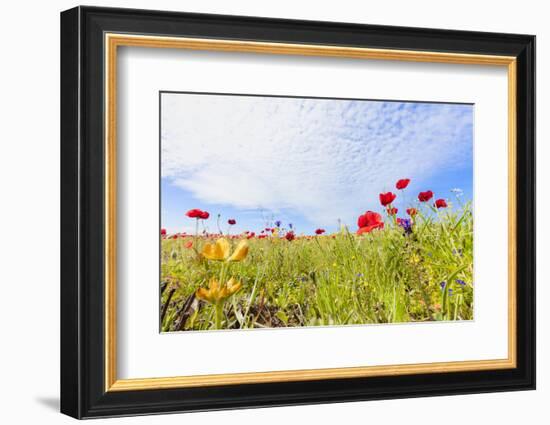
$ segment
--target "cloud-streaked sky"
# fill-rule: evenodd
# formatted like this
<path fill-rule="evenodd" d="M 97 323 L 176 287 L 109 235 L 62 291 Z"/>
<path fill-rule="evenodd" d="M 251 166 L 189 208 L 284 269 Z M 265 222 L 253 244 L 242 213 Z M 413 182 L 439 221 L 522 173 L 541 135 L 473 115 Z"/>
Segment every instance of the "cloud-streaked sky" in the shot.
<path fill-rule="evenodd" d="M 400 178 L 411 178 L 411 185 L 395 205 L 403 208 L 414 202 L 418 190 L 433 189 L 437 197 L 451 198 L 450 188 L 458 187 L 464 190 L 466 198 L 472 197 L 473 105 L 401 102 L 171 93 L 161 93 L 161 181 L 162 223 L 170 232 L 189 230 L 189 220 L 183 214 L 190 208 L 200 208 L 210 211 L 209 230 L 215 231 L 215 217 L 220 212 L 223 223 L 229 218 L 237 218 L 239 229 L 257 230 L 263 228 L 265 220 L 272 217 L 293 222 L 298 232 L 310 233 L 317 227 L 335 230 L 338 218 L 354 229 L 358 215 L 369 209 L 382 211 L 377 197 L 381 191 L 395 190 L 395 182 Z"/>

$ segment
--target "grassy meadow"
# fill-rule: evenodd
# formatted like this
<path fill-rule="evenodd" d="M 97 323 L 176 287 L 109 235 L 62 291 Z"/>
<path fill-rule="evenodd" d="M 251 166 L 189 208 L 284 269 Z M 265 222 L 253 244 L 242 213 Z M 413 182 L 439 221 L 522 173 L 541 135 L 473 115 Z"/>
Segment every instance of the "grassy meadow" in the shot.
<path fill-rule="evenodd" d="M 272 223 L 258 233 L 231 234 L 227 233 L 163 234 L 161 242 L 161 291 L 160 310 L 161 330 L 165 332 L 176 331 L 372 324 L 473 319 L 473 218 L 470 204 L 431 204 L 421 200 L 407 219 L 398 219 L 390 204 L 382 202 L 385 208 L 384 216 L 370 212 L 371 216 L 359 220 L 359 231 L 343 226 L 337 233 L 327 234 L 321 229 L 315 235 L 302 235 Z M 198 224 L 202 216 L 189 214 Z"/>

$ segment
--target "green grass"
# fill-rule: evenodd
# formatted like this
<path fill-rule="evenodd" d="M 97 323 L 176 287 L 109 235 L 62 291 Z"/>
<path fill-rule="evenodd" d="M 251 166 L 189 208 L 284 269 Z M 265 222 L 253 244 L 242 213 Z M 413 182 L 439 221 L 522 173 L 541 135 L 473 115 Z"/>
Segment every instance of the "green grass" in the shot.
<path fill-rule="evenodd" d="M 213 243 L 216 238 L 192 237 L 162 239 L 161 266 L 161 331 L 253 328 L 412 322 L 473 319 L 473 226 L 471 208 L 468 204 L 455 211 L 425 208 L 416 218 L 412 234 L 407 234 L 389 217 L 385 217 L 385 228 L 359 236 L 345 229 L 334 235 L 298 238 L 290 242 L 282 238 L 250 239 L 248 256 L 243 261 L 231 263 L 207 260 L 199 254 L 205 243 Z M 225 283 L 231 276 L 242 283 L 242 288 L 218 306 L 218 321 L 215 306 L 193 296 L 199 287 L 208 287 L 212 278 Z M 233 250 L 240 239 L 234 237 L 229 240 Z M 185 247 L 192 240 L 193 248 Z M 441 282 L 447 282 L 443 290 Z"/>

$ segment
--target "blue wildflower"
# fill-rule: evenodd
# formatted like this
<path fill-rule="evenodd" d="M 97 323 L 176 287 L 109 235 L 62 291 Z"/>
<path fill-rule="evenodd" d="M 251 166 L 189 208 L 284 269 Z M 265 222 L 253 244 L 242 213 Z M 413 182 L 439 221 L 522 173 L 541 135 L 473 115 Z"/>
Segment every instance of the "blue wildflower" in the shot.
<path fill-rule="evenodd" d="M 402 227 L 405 232 L 405 234 L 411 234 L 412 232 L 412 223 L 410 219 L 400 219 L 402 218 L 398 219 L 398 225 Z"/>
<path fill-rule="evenodd" d="M 292 229 L 293 228 L 293 224 L 291 223 L 289 223 L 289 228 Z"/>
<path fill-rule="evenodd" d="M 281 221 L 275 221 L 275 225 L 276 227 L 280 227 L 281 225 Z"/>
<path fill-rule="evenodd" d="M 459 279 L 456 279 L 456 283 L 462 286 L 465 286 L 466 284 L 463 280 Z"/>
<path fill-rule="evenodd" d="M 444 290 L 447 284 L 447 283 L 448 282 L 444 281 L 440 283 L 440 286 L 442 290 Z"/>

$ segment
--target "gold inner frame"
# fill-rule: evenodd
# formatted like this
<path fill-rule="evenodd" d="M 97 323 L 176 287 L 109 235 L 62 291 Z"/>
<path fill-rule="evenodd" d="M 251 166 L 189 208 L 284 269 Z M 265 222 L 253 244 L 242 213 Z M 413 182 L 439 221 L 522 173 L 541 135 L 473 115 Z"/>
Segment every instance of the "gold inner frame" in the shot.
<path fill-rule="evenodd" d="M 120 391 L 260 383 L 416 374 L 507 369 L 516 367 L 516 143 L 516 58 L 512 56 L 502 56 L 350 47 L 191 38 L 168 37 L 106 33 L 105 41 L 105 201 L 105 391 Z M 508 357 L 504 359 L 372 366 L 222 374 L 167 377 L 161 378 L 118 379 L 116 371 L 117 354 L 116 349 L 116 267 L 117 263 L 116 248 L 116 183 L 117 49 L 120 46 L 242 52 L 269 54 L 316 56 L 419 62 L 505 66 L 508 73 Z"/>

